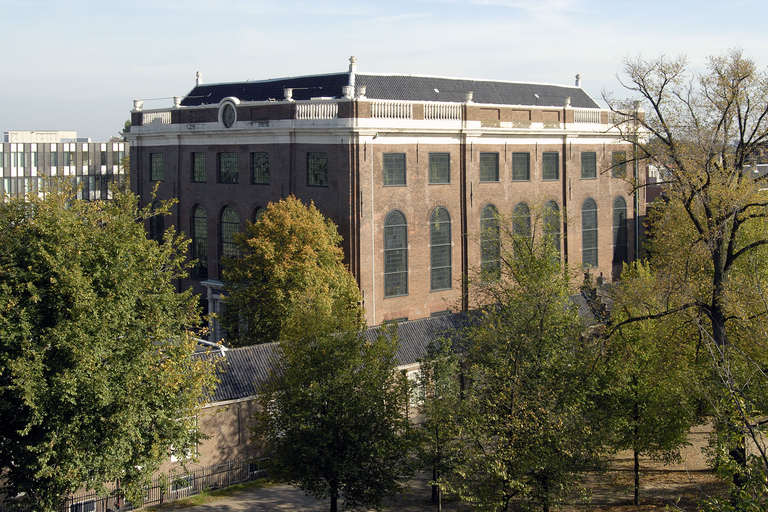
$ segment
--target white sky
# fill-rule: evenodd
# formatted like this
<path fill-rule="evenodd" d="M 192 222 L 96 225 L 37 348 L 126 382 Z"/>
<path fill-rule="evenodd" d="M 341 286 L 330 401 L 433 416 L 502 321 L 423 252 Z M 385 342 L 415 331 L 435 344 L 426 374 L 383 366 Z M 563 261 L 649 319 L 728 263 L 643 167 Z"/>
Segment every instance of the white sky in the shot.
<path fill-rule="evenodd" d="M 639 3 L 620 0 L 70 0 L 0 0 L 0 130 L 77 130 L 79 136 L 101 141 L 117 134 L 130 116 L 133 99 L 145 99 L 145 109 L 172 106 L 171 96 L 184 96 L 194 85 L 196 71 L 202 71 L 205 84 L 347 71 L 349 55 L 357 56 L 359 72 L 385 72 L 548 83 L 572 85 L 576 72 L 582 75 L 582 87 L 596 99 L 604 88 L 622 96 L 616 77 L 622 70 L 622 57 L 688 54 L 692 66 L 703 67 L 707 57 L 739 47 L 763 69 L 768 55 L 768 37 L 765 32 L 768 4 L 765 0 L 694 0 L 647 0 Z"/>

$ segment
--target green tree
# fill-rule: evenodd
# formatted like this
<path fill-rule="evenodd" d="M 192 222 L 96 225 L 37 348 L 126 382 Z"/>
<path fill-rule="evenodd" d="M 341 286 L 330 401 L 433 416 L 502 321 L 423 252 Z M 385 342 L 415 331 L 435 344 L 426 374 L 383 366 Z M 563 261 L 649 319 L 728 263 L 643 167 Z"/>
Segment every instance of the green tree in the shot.
<path fill-rule="evenodd" d="M 330 498 L 330 511 L 335 512 L 341 499 L 345 508 L 380 507 L 383 500 L 400 490 L 409 473 L 410 425 L 407 417 L 408 401 L 408 383 L 404 375 L 396 370 L 396 336 L 390 333 L 368 342 L 359 328 L 335 333 L 337 322 L 316 306 L 313 301 L 326 298 L 305 295 L 300 311 L 294 315 L 286 336 L 276 348 L 273 379 L 263 384 L 258 391 L 259 412 L 255 414 L 254 442 L 263 448 L 270 477 L 297 485 L 306 492 L 320 498 Z"/>
<path fill-rule="evenodd" d="M 459 411 L 458 457 L 446 478 L 447 488 L 458 493 L 461 498 L 475 501 L 481 510 L 507 510 L 513 500 L 548 511 L 577 484 L 579 471 L 599 467 L 603 438 L 601 428 L 595 425 L 595 363 L 599 353 L 596 339 L 584 335 L 586 328 L 569 296 L 572 288 L 569 276 L 556 256 L 557 246 L 545 237 L 536 237 L 532 230 L 520 230 L 502 219 L 499 223 L 501 241 L 499 278 L 494 282 L 480 281 L 484 296 L 494 299 L 492 304 L 482 309 L 477 325 L 469 331 L 464 367 L 466 387 Z"/>
<path fill-rule="evenodd" d="M 651 217 L 651 267 L 659 284 L 658 309 L 623 322 L 654 319 L 670 315 L 685 315 L 696 323 L 701 351 L 712 357 L 707 388 L 717 416 L 718 440 L 737 443 L 720 451 L 736 461 L 736 467 L 747 468 L 747 436 L 752 446 L 762 446 L 757 452 L 766 465 L 761 418 L 768 414 L 765 399 L 766 338 L 761 326 L 767 312 L 757 276 L 764 275 L 765 248 L 768 243 L 768 197 L 765 192 L 766 177 L 755 173 L 753 167 L 768 141 L 768 77 L 737 49 L 710 59 L 705 73 L 689 73 L 685 58 L 631 59 L 626 62 L 626 88 L 636 96 L 627 102 L 612 102 L 625 138 L 638 142 L 638 159 L 646 159 L 662 171 L 665 201 L 657 204 Z M 735 474 L 734 480 L 745 481 Z"/>
<path fill-rule="evenodd" d="M 326 218 L 311 204 L 307 206 L 293 196 L 269 205 L 264 214 L 235 239 L 241 256 L 225 262 L 224 276 L 226 309 L 220 318 L 229 343 L 236 346 L 276 341 L 284 338 L 283 331 L 306 294 L 312 295 L 316 307 L 321 308 L 324 316 L 336 322 L 331 330 L 338 331 L 359 327 L 365 321 L 358 305 L 361 301 L 359 289 L 354 278 L 343 263 L 343 251 L 340 246 L 341 238 L 334 223 Z"/>
<path fill-rule="evenodd" d="M 613 333 L 607 345 L 607 359 L 606 412 L 613 427 L 614 436 L 611 445 L 620 450 L 632 450 L 634 460 L 634 504 L 639 506 L 640 480 L 640 456 L 649 456 L 658 460 L 671 461 L 680 460 L 680 449 L 686 444 L 690 428 L 699 421 L 697 413 L 699 401 L 697 368 L 695 354 L 696 344 L 689 342 L 680 343 L 681 339 L 695 340 L 697 336 L 695 324 L 679 316 L 667 316 L 661 318 L 623 325 Z M 660 309 L 657 284 L 648 264 L 634 263 L 622 272 L 622 282 L 612 288 L 612 321 L 621 323 L 624 319 L 638 317 Z"/>
<path fill-rule="evenodd" d="M 0 205 L 0 421 L 0 492 L 9 498 L 26 492 L 21 505 L 44 511 L 57 510 L 67 495 L 82 487 L 104 491 L 103 483 L 119 480 L 133 502 L 141 502 L 141 487 L 172 451 L 183 452 L 192 449 L 200 436 L 193 419 L 213 378 L 210 365 L 191 358 L 195 343 L 189 329 L 196 317 L 196 302 L 189 292 L 178 293 L 172 281 L 185 274 L 185 240 L 168 230 L 163 245 L 146 239 L 143 223 L 152 213 L 137 206 L 137 197 L 117 192 L 111 202 L 87 202 L 75 200 L 72 191 L 49 191 L 43 199 L 31 194 L 26 200 L 6 198 Z"/>
<path fill-rule="evenodd" d="M 421 465 L 432 473 L 432 493 L 431 500 L 441 511 L 442 507 L 441 479 L 450 472 L 455 458 L 457 427 L 459 419 L 457 415 L 461 398 L 461 371 L 460 356 L 455 351 L 451 339 L 442 338 L 428 345 L 426 354 L 420 361 L 419 377 L 415 395 L 418 399 L 421 423 L 417 429 L 418 441 L 416 453 Z"/>

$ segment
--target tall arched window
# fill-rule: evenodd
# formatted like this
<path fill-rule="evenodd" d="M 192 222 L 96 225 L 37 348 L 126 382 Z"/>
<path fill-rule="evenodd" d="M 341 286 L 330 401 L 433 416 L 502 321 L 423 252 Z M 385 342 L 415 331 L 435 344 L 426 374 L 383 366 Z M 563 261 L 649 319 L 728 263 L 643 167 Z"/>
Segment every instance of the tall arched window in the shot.
<path fill-rule="evenodd" d="M 156 212 L 160 207 L 160 202 L 156 202 L 151 205 L 152 215 L 149 220 L 149 233 L 150 239 L 161 243 L 163 242 L 164 224 L 164 215 Z"/>
<path fill-rule="evenodd" d="M 240 229 L 240 221 L 239 216 L 235 210 L 228 205 L 222 212 L 220 228 L 220 239 L 219 266 L 221 270 L 221 264 L 223 259 L 229 257 L 235 257 L 238 253 L 234 241 L 234 236 Z"/>
<path fill-rule="evenodd" d="M 451 289 L 451 222 L 449 213 L 447 209 L 443 207 L 437 207 L 433 212 L 430 219 L 430 255 L 431 277 L 431 291 Z"/>
<path fill-rule="evenodd" d="M 527 247 L 529 251 L 532 236 L 531 231 L 531 220 L 530 209 L 526 203 L 520 202 L 514 207 L 512 217 L 513 247 L 515 251 L 523 250 Z"/>
<path fill-rule="evenodd" d="M 625 199 L 619 195 L 613 202 L 613 263 L 623 263 L 628 261 L 628 240 L 627 217 L 627 207 Z"/>
<path fill-rule="evenodd" d="M 194 276 L 199 279 L 207 279 L 208 275 L 208 260 L 207 211 L 201 206 L 197 206 L 194 210 L 192 218 L 192 258 L 197 260 L 194 269 Z"/>
<path fill-rule="evenodd" d="M 587 198 L 582 205 L 582 263 L 583 267 L 597 267 L 598 263 L 598 215 L 596 202 L 591 198 Z"/>
<path fill-rule="evenodd" d="M 400 211 L 393 210 L 386 217 L 384 227 L 384 297 L 390 297 L 408 294 L 408 282 L 407 278 L 408 270 L 407 225 L 405 217 Z"/>
<path fill-rule="evenodd" d="M 481 213 L 481 232 L 480 236 L 481 240 L 481 280 L 484 282 L 492 282 L 500 279 L 500 255 L 501 251 L 500 244 L 500 236 L 498 214 L 497 208 L 492 204 L 484 207 Z"/>
<path fill-rule="evenodd" d="M 556 202 L 551 200 L 544 204 L 543 221 L 543 231 L 545 243 L 554 250 L 553 258 L 559 261 L 561 252 L 560 232 L 561 221 L 559 208 Z"/>

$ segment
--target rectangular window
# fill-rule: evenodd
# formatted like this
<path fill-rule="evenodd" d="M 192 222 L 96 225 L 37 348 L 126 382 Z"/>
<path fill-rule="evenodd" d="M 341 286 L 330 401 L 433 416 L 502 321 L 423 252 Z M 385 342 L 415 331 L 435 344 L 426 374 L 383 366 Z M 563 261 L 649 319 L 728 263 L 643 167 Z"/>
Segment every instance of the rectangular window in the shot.
<path fill-rule="evenodd" d="M 450 184 L 450 153 L 429 153 L 429 184 Z"/>
<path fill-rule="evenodd" d="M 238 183 L 239 170 L 238 165 L 238 153 L 233 152 L 218 153 L 218 179 L 219 183 Z"/>
<path fill-rule="evenodd" d="M 480 182 L 499 182 L 499 153 L 480 153 Z"/>
<path fill-rule="evenodd" d="M 194 484 L 194 475 L 186 475 L 186 476 L 174 478 L 171 485 L 171 492 L 175 492 L 186 491 L 190 490 Z"/>
<path fill-rule="evenodd" d="M 264 152 L 254 152 L 251 159 L 252 167 L 251 182 L 254 184 L 269 184 L 270 182 L 268 153 Z"/>
<path fill-rule="evenodd" d="M 559 180 L 559 153 L 555 152 L 544 152 L 542 160 L 542 180 Z"/>
<path fill-rule="evenodd" d="M 512 154 L 512 181 L 530 181 L 530 154 L 527 152 L 517 152 Z"/>
<path fill-rule="evenodd" d="M 581 152 L 581 179 L 592 179 L 597 177 L 596 166 L 596 152 Z"/>
<path fill-rule="evenodd" d="M 307 185 L 309 186 L 328 187 L 328 157 L 327 153 L 321 152 L 307 152 Z"/>
<path fill-rule="evenodd" d="M 191 182 L 206 182 L 206 157 L 205 153 L 197 152 L 192 153 L 191 174 Z"/>
<path fill-rule="evenodd" d="M 625 151 L 613 151 L 612 154 L 612 177 L 621 178 L 626 177 L 626 170 L 627 164 Z"/>
<path fill-rule="evenodd" d="M 383 186 L 406 186 L 406 159 L 404 153 L 385 153 L 383 156 Z"/>
<path fill-rule="evenodd" d="M 150 153 L 150 181 L 164 181 L 164 153 Z M 70 163 L 65 163 L 65 165 L 73 165 L 74 162 Z M 67 154 L 72 154 L 70 153 L 64 153 Z"/>

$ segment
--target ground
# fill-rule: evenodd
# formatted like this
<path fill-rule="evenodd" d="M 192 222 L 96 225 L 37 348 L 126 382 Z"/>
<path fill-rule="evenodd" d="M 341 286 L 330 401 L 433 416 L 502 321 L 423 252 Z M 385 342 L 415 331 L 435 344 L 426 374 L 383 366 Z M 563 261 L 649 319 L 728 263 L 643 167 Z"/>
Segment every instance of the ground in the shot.
<path fill-rule="evenodd" d="M 691 444 L 683 452 L 682 463 L 669 465 L 644 459 L 641 464 L 641 504 L 639 508 L 632 505 L 633 487 L 632 456 L 628 451 L 617 454 L 613 459 L 609 471 L 604 474 L 585 476 L 585 484 L 592 496 L 585 499 L 575 499 L 563 508 L 569 511 L 654 512 L 667 507 L 691 511 L 697 509 L 697 503 L 711 494 L 724 492 L 724 487 L 707 465 L 700 448 L 706 446 L 709 429 L 701 427 L 693 430 L 690 437 Z M 326 511 L 329 507 L 328 501 L 306 496 L 299 490 L 288 485 L 279 484 L 275 485 L 251 485 L 237 492 L 226 492 L 225 496 L 211 494 L 198 499 L 194 505 L 187 500 L 168 504 L 162 508 L 182 508 L 191 512 L 235 511 L 246 512 L 277 512 L 286 511 L 305 512 Z M 429 503 L 430 493 L 427 474 L 422 474 L 411 480 L 411 493 L 400 496 L 384 510 L 391 512 L 419 512 L 437 509 Z M 471 509 L 468 505 L 457 502 L 449 497 L 442 504 L 445 512 L 462 512 Z"/>

